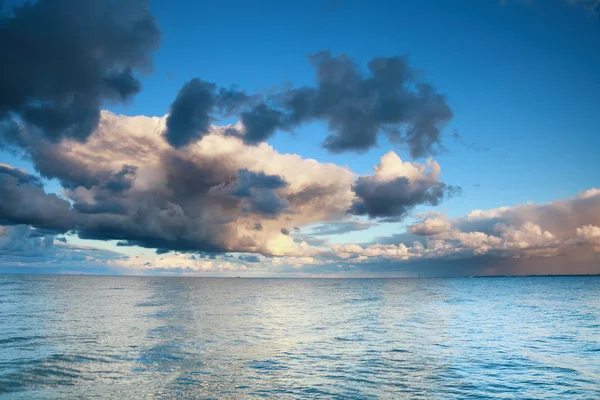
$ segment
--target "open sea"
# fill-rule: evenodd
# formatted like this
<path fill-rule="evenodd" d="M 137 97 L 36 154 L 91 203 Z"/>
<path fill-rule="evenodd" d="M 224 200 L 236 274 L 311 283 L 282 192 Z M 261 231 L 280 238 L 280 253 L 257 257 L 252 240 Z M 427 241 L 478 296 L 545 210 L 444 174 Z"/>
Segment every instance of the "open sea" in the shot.
<path fill-rule="evenodd" d="M 430 279 L 264 279 L 17 275 L 0 274 L 0 399 L 143 399 L 166 398 L 213 399 L 248 399 L 264 397 L 282 399 L 600 399 L 600 277 L 549 277 Z"/>

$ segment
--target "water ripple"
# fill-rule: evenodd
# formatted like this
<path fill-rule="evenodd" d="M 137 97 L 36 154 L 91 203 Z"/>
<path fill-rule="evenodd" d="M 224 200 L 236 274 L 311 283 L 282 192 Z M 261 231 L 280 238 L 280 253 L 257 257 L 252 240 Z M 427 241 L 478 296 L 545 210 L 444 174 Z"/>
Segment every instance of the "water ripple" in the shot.
<path fill-rule="evenodd" d="M 539 398 L 600 399 L 600 278 L 533 278 L 385 280 L 182 279 L 164 278 L 0 275 L 0 399 L 60 398 L 135 399 L 153 398 L 216 399 L 280 398 L 305 399 L 478 399 Z"/>

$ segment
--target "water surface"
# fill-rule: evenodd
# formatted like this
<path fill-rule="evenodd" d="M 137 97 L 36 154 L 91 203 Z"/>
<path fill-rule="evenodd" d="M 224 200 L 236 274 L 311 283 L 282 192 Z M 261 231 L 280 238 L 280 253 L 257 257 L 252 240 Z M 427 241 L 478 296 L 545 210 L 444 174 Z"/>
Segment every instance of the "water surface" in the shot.
<path fill-rule="evenodd" d="M 440 279 L 350 279 L 344 280 L 177 278 L 76 276 L 0 275 L 0 399 L 93 398 L 103 399 L 172 398 L 243 399 L 265 397 L 281 399 L 382 399 L 549 398 L 600 399 L 600 277 L 552 277 Z"/>

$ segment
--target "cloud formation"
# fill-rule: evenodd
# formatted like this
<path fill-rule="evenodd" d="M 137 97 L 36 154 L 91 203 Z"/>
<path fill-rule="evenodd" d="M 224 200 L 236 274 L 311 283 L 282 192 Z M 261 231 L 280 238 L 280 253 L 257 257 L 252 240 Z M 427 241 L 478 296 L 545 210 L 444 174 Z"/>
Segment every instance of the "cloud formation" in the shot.
<path fill-rule="evenodd" d="M 407 232 L 369 243 L 330 244 L 326 239 L 312 245 L 301 238 L 296 252 L 265 257 L 244 253 L 232 258 L 226 254 L 172 252 L 154 257 L 129 257 L 99 250 L 96 257 L 93 249 L 69 245 L 57 240 L 53 230 L 28 228 L 21 226 L 5 226 L 0 228 L 0 252 L 3 256 L 1 265 L 15 264 L 34 265 L 28 260 L 59 259 L 64 264 L 73 259 L 87 265 L 101 265 L 130 273 L 207 274 L 236 274 L 240 272 L 260 276 L 268 275 L 331 276 L 403 276 L 407 275 L 438 276 L 600 273 L 600 190 L 592 189 L 580 193 L 577 197 L 545 204 L 531 204 L 487 210 L 474 210 L 463 217 L 448 219 L 438 213 L 420 214 L 421 219 L 409 227 Z M 303 237 L 295 230 L 289 237 Z M 60 250 L 59 256 L 55 255 L 53 248 Z M 288 236 L 278 233 L 283 238 Z"/>
<path fill-rule="evenodd" d="M 15 121 L 10 132 L 4 132 L 5 140 L 19 141 L 19 125 L 25 124 L 29 130 L 36 129 L 47 139 L 57 141 L 64 137 L 84 141 L 96 127 L 100 118 L 100 109 L 105 104 L 127 101 L 140 90 L 141 86 L 134 73 L 148 71 L 151 67 L 151 53 L 159 45 L 160 35 L 154 18 L 149 12 L 147 2 L 132 0 L 103 1 L 99 0 L 82 1 L 76 0 L 40 0 L 16 7 L 12 14 L 0 16 L 0 53 L 5 56 L 0 71 L 0 119 Z"/>
<path fill-rule="evenodd" d="M 43 188 L 42 181 L 37 177 L 30 175 L 26 172 L 4 164 L 0 164 L 0 224 L 27 224 L 42 228 L 63 231 L 73 228 L 73 219 L 69 202 L 53 194 L 47 194 Z"/>
<path fill-rule="evenodd" d="M 352 189 L 356 196 L 349 210 L 353 215 L 367 215 L 372 218 L 389 217 L 403 218 L 416 206 L 422 204 L 437 205 L 446 196 L 450 196 L 460 193 L 460 188 L 449 186 L 438 180 L 441 169 L 436 161 L 428 160 L 426 165 L 415 163 L 403 162 L 395 152 L 389 152 L 380 158 L 380 164 L 374 168 L 374 174 L 370 176 L 362 176 L 357 179 Z"/>
<path fill-rule="evenodd" d="M 409 232 L 420 236 L 429 236 L 446 232 L 450 229 L 450 224 L 447 220 L 442 214 L 436 213 L 431 213 L 425 214 L 425 218 L 411 225 L 408 229 Z"/>
<path fill-rule="evenodd" d="M 343 218 L 352 198 L 351 186 L 356 176 L 346 168 L 303 159 L 296 155 L 280 154 L 267 145 L 247 146 L 240 138 L 226 134 L 228 127 L 211 126 L 210 133 L 200 141 L 180 149 L 174 149 L 164 139 L 167 118 L 125 117 L 103 112 L 100 124 L 84 143 L 69 138 L 57 143 L 26 135 L 22 136 L 31 152 L 33 164 L 44 177 L 58 179 L 64 188 L 65 199 L 44 192 L 44 188 L 29 183 L 38 181 L 6 166 L 0 194 L 11 201 L 3 201 L 0 218 L 12 224 L 42 225 L 64 230 L 75 230 L 83 239 L 120 240 L 122 244 L 181 251 L 229 251 L 256 252 L 275 255 L 305 252 L 290 236 L 281 233 L 283 228 L 289 230 L 296 226 Z M 53 224 L 52 215 L 60 216 Z"/>
<path fill-rule="evenodd" d="M 84 246 L 68 244 L 65 237 L 57 237 L 53 231 L 42 229 L 36 229 L 23 225 L 14 226 L 0 226 L 0 267 L 6 268 L 15 267 L 23 267 L 37 270 L 47 268 L 54 272 L 68 270 L 75 268 L 81 271 L 89 271 L 94 267 L 104 267 L 110 262 L 120 263 L 126 261 L 128 257 L 115 252 Z"/>
<path fill-rule="evenodd" d="M 276 191 L 289 185 L 283 178 L 277 175 L 268 175 L 263 172 L 252 172 L 245 168 L 237 171 L 237 181 L 230 189 L 230 194 L 239 198 L 247 199 L 248 204 L 244 209 L 248 213 L 257 212 L 263 214 L 268 217 L 276 216 L 286 210 L 289 205 L 288 201 L 280 196 Z"/>
<path fill-rule="evenodd" d="M 326 223 L 338 232 L 362 229 L 376 224 L 346 220 L 349 211 L 374 217 L 391 216 L 401 217 L 418 204 L 437 204 L 446 192 L 446 186 L 439 181 L 439 166 L 434 160 L 425 165 L 401 161 L 393 151 L 385 155 L 373 176 L 357 176 L 346 168 L 305 159 L 292 154 L 280 154 L 267 145 L 249 146 L 239 137 L 230 135 L 231 126 L 219 127 L 211 125 L 208 134 L 198 141 L 178 149 L 166 142 L 165 133 L 168 129 L 168 117 L 126 117 L 103 112 L 99 125 L 85 143 L 67 137 L 58 143 L 25 133 L 22 138 L 30 152 L 32 162 L 43 177 L 57 179 L 65 189 L 61 197 L 45 191 L 38 178 L 7 166 L 0 170 L 0 193 L 3 197 L 0 218 L 6 224 L 27 224 L 64 231 L 75 230 L 82 239 L 118 240 L 120 245 L 140 246 L 168 251 L 246 252 L 273 255 L 312 255 L 325 251 L 319 246 L 312 246 L 290 234 L 292 228 Z M 377 186 L 371 192 L 362 190 L 366 184 Z"/>
<path fill-rule="evenodd" d="M 198 78 L 194 78 L 183 86 L 171 106 L 166 125 L 165 138 L 173 147 L 182 147 L 200 139 L 209 132 L 210 125 L 214 122 L 217 116 L 227 116 L 233 114 L 244 105 L 250 104 L 253 98 L 244 92 L 233 89 L 229 90 L 222 88 L 218 89 L 216 84 L 204 81 Z"/>
<path fill-rule="evenodd" d="M 368 62 L 368 75 L 345 54 L 334 56 L 329 51 L 320 51 L 308 57 L 316 71 L 316 87 L 307 86 L 293 89 L 277 94 L 266 101 L 243 113 L 241 118 L 244 128 L 243 138 L 246 143 L 255 144 L 266 140 L 278 130 L 289 130 L 306 122 L 322 120 L 327 122 L 330 133 L 322 145 L 333 153 L 348 151 L 365 151 L 375 146 L 379 135 L 384 133 L 393 141 L 408 147 L 412 156 L 417 157 L 431 154 L 441 139 L 441 129 L 453 116 L 444 96 L 439 94 L 433 86 L 421 80 L 418 74 L 408 64 L 406 57 L 377 57 Z"/>
<path fill-rule="evenodd" d="M 410 67 L 406 57 L 375 57 L 368 64 L 367 74 L 345 54 L 335 56 L 327 51 L 320 51 L 308 57 L 316 71 L 316 85 L 280 90 L 268 96 L 250 95 L 236 89 L 218 88 L 215 84 L 196 78 L 186 83 L 181 89 L 171 107 L 164 138 L 173 146 L 179 148 L 199 140 L 209 133 L 211 124 L 223 116 L 237 116 L 242 123 L 227 130 L 228 134 L 241 137 L 246 144 L 257 145 L 266 141 L 278 131 L 291 131 L 305 123 L 317 120 L 326 122 L 330 133 L 323 142 L 324 147 L 334 153 L 349 151 L 363 152 L 377 145 L 378 137 L 383 134 L 395 143 L 407 147 L 414 158 L 432 154 L 441 142 L 441 130 L 453 116 L 444 96 L 438 93 L 432 85 L 423 81 L 417 72 Z"/>
<path fill-rule="evenodd" d="M 454 261 L 462 260 L 462 264 L 447 270 L 434 269 L 434 275 L 459 275 L 468 269 L 469 274 L 509 274 L 550 273 L 600 273 L 600 189 L 591 189 L 580 193 L 574 198 L 540 205 L 532 204 L 486 210 L 475 210 L 463 217 L 449 220 L 439 213 L 423 214 L 423 219 L 410 226 L 408 232 L 380 239 L 374 244 L 348 244 L 331 246 L 336 255 L 347 263 L 358 265 L 367 270 L 379 262 L 390 262 L 398 268 L 418 271 L 415 266 L 427 269 L 436 265 L 450 266 Z M 424 265 L 426 259 L 430 266 Z M 546 260 L 546 266 L 540 259 Z"/>

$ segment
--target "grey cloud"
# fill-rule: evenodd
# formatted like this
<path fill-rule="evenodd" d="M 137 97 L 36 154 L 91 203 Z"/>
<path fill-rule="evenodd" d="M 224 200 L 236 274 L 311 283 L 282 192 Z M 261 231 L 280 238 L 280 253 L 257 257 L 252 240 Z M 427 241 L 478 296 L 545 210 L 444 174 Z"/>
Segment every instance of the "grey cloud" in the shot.
<path fill-rule="evenodd" d="M 259 104 L 250 110 L 242 113 L 241 116 L 241 120 L 244 126 L 245 130 L 243 137 L 244 143 L 255 145 L 264 141 L 273 136 L 278 129 L 284 129 L 288 126 L 283 121 L 284 116 L 283 112 L 274 109 L 265 104 Z"/>
<path fill-rule="evenodd" d="M 11 119 L 14 115 L 29 126 L 37 127 L 44 136 L 54 141 L 66 137 L 85 140 L 96 127 L 100 118 L 100 109 L 106 102 L 125 102 L 140 90 L 140 84 L 133 72 L 148 70 L 151 66 L 151 52 L 159 46 L 160 34 L 153 16 L 149 12 L 147 2 L 132 0 L 105 1 L 97 0 L 82 1 L 76 0 L 38 0 L 15 8 L 13 13 L 0 17 L 0 53 L 5 56 L 0 71 L 0 119 Z M 18 142 L 18 138 L 4 135 L 6 139 Z"/>
<path fill-rule="evenodd" d="M 282 234 L 287 236 L 288 234 L 289 236 L 290 232 L 288 229 L 284 228 L 282 228 L 281 231 Z"/>
<path fill-rule="evenodd" d="M 409 66 L 405 57 L 376 57 L 368 63 L 369 76 L 364 76 L 358 67 L 344 54 L 335 57 L 325 50 L 311 56 L 310 60 L 317 70 L 317 88 L 305 88 L 291 92 L 287 102 L 293 120 L 325 119 L 333 133 L 325 139 L 324 147 L 335 153 L 346 151 L 364 151 L 376 145 L 379 132 L 387 133 L 397 142 L 408 145 L 412 156 L 416 157 L 431 153 L 434 144 L 439 143 L 441 127 L 452 118 L 452 113 L 443 96 L 438 94 L 432 86 L 418 81 L 417 75 Z"/>
<path fill-rule="evenodd" d="M 325 120 L 331 133 L 322 144 L 329 152 L 337 153 L 348 151 L 364 151 L 376 146 L 379 134 L 386 134 L 393 142 L 408 146 L 414 158 L 432 153 L 441 140 L 441 129 L 453 116 L 444 96 L 438 93 L 433 86 L 419 79 L 418 75 L 408 64 L 406 57 L 376 57 L 368 63 L 368 76 L 344 53 L 334 57 L 329 51 L 321 51 L 308 57 L 316 71 L 316 85 L 290 89 L 273 95 L 251 109 L 240 113 L 245 132 L 240 135 L 247 144 L 256 144 L 268 139 L 278 130 L 291 130 L 304 123 L 316 120 Z"/>
<path fill-rule="evenodd" d="M 263 172 L 254 172 L 247 169 L 240 169 L 237 173 L 237 184 L 233 194 L 242 197 L 250 197 L 252 189 L 276 190 L 287 186 L 287 182 L 280 176 L 276 175 L 268 175 Z"/>
<path fill-rule="evenodd" d="M 276 175 L 268 175 L 263 172 L 255 172 L 244 169 L 237 170 L 237 182 L 231 189 L 231 194 L 234 196 L 247 199 L 249 203 L 251 211 L 261 213 L 270 216 L 277 215 L 284 211 L 290 205 L 287 201 L 279 196 L 276 191 L 287 186 L 287 182 L 281 177 Z"/>
<path fill-rule="evenodd" d="M 194 78 L 183 86 L 171 106 L 169 115 L 167 119 L 167 129 L 164 135 L 169 144 L 178 148 L 189 144 L 200 139 L 209 133 L 210 124 L 220 115 L 228 116 L 234 114 L 241 108 L 252 103 L 256 98 L 236 89 L 217 88 L 216 84 L 204 81 L 198 78 Z"/>
<path fill-rule="evenodd" d="M 403 218 L 416 206 L 421 204 L 438 205 L 445 196 L 452 196 L 460 193 L 460 189 L 456 187 L 447 185 L 441 182 L 433 182 L 425 180 L 412 181 L 405 177 L 400 177 L 390 181 L 381 182 L 370 176 L 358 177 L 353 189 L 357 197 L 350 207 L 349 212 L 356 215 L 367 215 L 372 218 L 385 217 L 396 217 Z"/>
<path fill-rule="evenodd" d="M 19 224 L 29 224 L 37 227 L 65 231 L 73 228 L 73 219 L 71 213 L 71 206 L 69 202 L 53 194 L 46 193 L 42 187 L 40 179 L 10 167 L 0 165 L 0 221 L 4 224 L 14 225 Z"/>
<path fill-rule="evenodd" d="M 199 79 L 193 79 L 181 88 L 175 100 L 172 104 L 169 116 L 167 119 L 167 129 L 165 133 L 166 140 L 172 145 L 176 147 L 180 147 L 188 144 L 193 140 L 201 139 L 202 135 L 207 134 L 211 121 L 211 117 L 210 113 L 215 104 L 214 93 L 216 86 L 212 83 L 206 82 Z"/>
<path fill-rule="evenodd" d="M 25 184 L 41 188 L 43 184 L 40 178 L 36 176 L 28 174 L 27 172 L 17 168 L 12 167 L 8 165 L 0 163 L 0 174 L 16 179 L 16 184 Z"/>
<path fill-rule="evenodd" d="M 123 259 L 123 255 L 115 252 L 69 244 L 65 244 L 63 240 L 55 237 L 55 232 L 23 225 L 5 226 L 0 226 L 0 268 L 10 271 L 11 267 L 24 267 L 28 270 L 35 268 L 37 272 L 47 272 L 51 273 L 69 271 L 74 267 L 86 269 L 105 265 L 106 261 Z M 16 272 L 23 272 L 23 269 L 17 269 Z M 61 242 L 61 244 L 54 243 Z"/>

